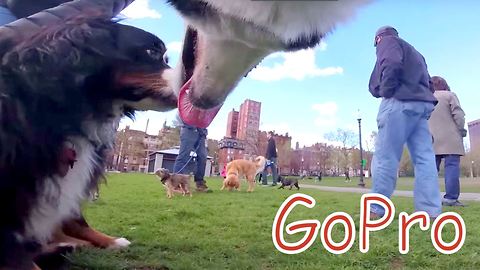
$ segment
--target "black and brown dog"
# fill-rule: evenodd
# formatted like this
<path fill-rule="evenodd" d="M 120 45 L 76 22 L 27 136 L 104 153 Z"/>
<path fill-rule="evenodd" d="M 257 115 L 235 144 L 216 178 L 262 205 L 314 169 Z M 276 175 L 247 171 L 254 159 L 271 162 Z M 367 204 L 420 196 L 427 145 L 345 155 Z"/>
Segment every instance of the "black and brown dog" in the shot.
<path fill-rule="evenodd" d="M 167 195 L 168 198 L 172 198 L 175 192 L 181 193 L 183 196 L 188 195 L 192 198 L 192 194 L 190 190 L 190 175 L 172 173 L 167 169 L 163 168 L 156 171 L 155 174 L 160 180 L 166 189 Z"/>
<path fill-rule="evenodd" d="M 286 177 L 278 176 L 278 178 L 277 182 L 281 183 L 281 186 L 277 189 L 285 189 L 283 188 L 287 186 L 291 187 L 289 189 L 291 190 L 294 185 L 297 189 L 298 190 L 300 189 L 297 178 Z"/>
<path fill-rule="evenodd" d="M 54 10 L 39 13 L 27 19 L 22 19 L 0 29 L 0 259 L 0 269 L 36 269 L 33 261 L 42 248 L 51 240 L 56 229 L 62 226 L 65 221 L 74 221 L 73 225 L 88 227 L 81 217 L 80 206 L 92 188 L 98 185 L 104 171 L 105 153 L 112 148 L 119 119 L 125 115 L 132 117 L 135 110 L 149 110 L 166 111 L 176 107 L 177 99 L 164 77 L 169 68 L 163 59 L 165 44 L 153 35 L 137 28 L 119 24 L 88 14 L 81 15 L 72 8 L 68 16 Z"/>

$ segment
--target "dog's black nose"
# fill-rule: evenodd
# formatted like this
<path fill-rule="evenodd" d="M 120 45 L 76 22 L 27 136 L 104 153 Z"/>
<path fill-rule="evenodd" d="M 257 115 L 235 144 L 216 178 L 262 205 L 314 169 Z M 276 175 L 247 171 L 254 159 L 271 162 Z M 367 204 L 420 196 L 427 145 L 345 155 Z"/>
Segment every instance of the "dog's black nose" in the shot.
<path fill-rule="evenodd" d="M 206 96 L 204 95 L 200 97 L 195 97 L 194 94 L 190 97 L 191 99 L 191 101 L 194 106 L 203 109 L 210 109 L 215 107 L 219 105 L 219 100 L 212 97 Z"/>

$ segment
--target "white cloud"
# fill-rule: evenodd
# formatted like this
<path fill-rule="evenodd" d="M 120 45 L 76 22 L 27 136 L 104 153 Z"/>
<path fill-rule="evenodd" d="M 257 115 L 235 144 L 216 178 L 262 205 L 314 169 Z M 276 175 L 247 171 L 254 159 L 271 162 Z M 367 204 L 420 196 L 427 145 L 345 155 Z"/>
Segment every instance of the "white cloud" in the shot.
<path fill-rule="evenodd" d="M 314 122 L 316 126 L 320 127 L 323 129 L 327 130 L 332 128 L 336 126 L 337 122 L 337 117 L 338 107 L 337 103 L 333 101 L 319 104 L 313 104 L 312 109 L 318 113 L 318 115 L 315 120 Z"/>
<path fill-rule="evenodd" d="M 284 52 L 275 53 L 268 57 L 269 60 L 276 60 L 273 66 L 268 66 L 260 65 L 254 69 L 249 73 L 249 77 L 256 80 L 270 82 L 285 79 L 303 80 L 307 78 L 326 76 L 330 76 L 339 74 L 343 74 L 343 68 L 339 67 L 329 67 L 321 68 L 316 65 L 316 50 L 324 51 L 327 47 L 326 43 L 322 43 L 317 49 L 309 49 L 286 53 Z"/>
<path fill-rule="evenodd" d="M 161 14 L 154 9 L 150 7 L 150 1 L 148 0 L 136 0 L 131 4 L 124 10 L 123 10 L 121 14 L 131 19 L 139 19 L 146 18 L 159 19 L 161 18 Z"/>
<path fill-rule="evenodd" d="M 170 53 L 180 53 L 182 48 L 183 43 L 179 41 L 173 41 L 175 42 L 171 42 L 166 45 L 167 47 L 167 51 Z"/>
<path fill-rule="evenodd" d="M 226 123 L 222 125 L 216 124 L 218 125 L 212 124 L 212 125 L 208 127 L 208 137 L 209 139 L 220 140 L 224 138 L 226 134 Z"/>
<path fill-rule="evenodd" d="M 311 146 L 317 143 L 321 143 L 326 142 L 326 141 L 321 134 L 322 133 L 312 132 L 293 132 L 291 136 L 292 136 L 292 148 L 296 149 L 295 148 L 298 141 L 299 143 L 299 147 L 301 148 L 305 146 Z"/>
<path fill-rule="evenodd" d="M 318 49 L 321 51 L 325 51 L 327 48 L 327 43 L 323 41 L 320 41 L 322 42 L 318 45 Z"/>

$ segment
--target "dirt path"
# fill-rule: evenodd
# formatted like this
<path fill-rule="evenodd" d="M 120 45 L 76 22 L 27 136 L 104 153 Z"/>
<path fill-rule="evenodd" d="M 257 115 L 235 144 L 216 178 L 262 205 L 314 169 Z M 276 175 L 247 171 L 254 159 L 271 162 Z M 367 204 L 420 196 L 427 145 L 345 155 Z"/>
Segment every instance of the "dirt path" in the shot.
<path fill-rule="evenodd" d="M 362 194 L 371 192 L 370 191 L 370 189 L 366 188 L 341 187 L 331 187 L 314 185 L 302 184 L 301 187 L 305 188 L 316 189 L 326 191 L 338 192 L 353 193 L 362 193 Z M 460 196 L 459 200 L 462 201 L 480 201 L 480 193 L 461 193 Z M 393 196 L 409 197 L 413 197 L 413 191 L 409 191 L 395 190 Z M 443 194 L 442 192 L 442 198 L 443 196 L 444 192 Z"/>

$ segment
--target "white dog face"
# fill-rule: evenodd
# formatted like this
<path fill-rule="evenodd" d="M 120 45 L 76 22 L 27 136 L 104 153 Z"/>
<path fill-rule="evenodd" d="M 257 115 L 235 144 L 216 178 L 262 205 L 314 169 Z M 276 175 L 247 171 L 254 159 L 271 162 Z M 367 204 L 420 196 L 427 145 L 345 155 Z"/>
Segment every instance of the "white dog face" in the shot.
<path fill-rule="evenodd" d="M 312 47 L 318 44 L 325 35 L 332 31 L 337 24 L 352 18 L 356 10 L 371 0 L 307 1 L 198 0 L 169 0 L 170 4 L 174 6 L 182 15 L 188 24 L 185 37 L 182 56 L 172 78 L 172 85 L 179 94 L 179 109 L 181 117 L 186 123 L 202 127 L 208 126 L 229 94 L 243 77 L 265 57 L 274 52 L 283 50 L 290 51 Z"/>

